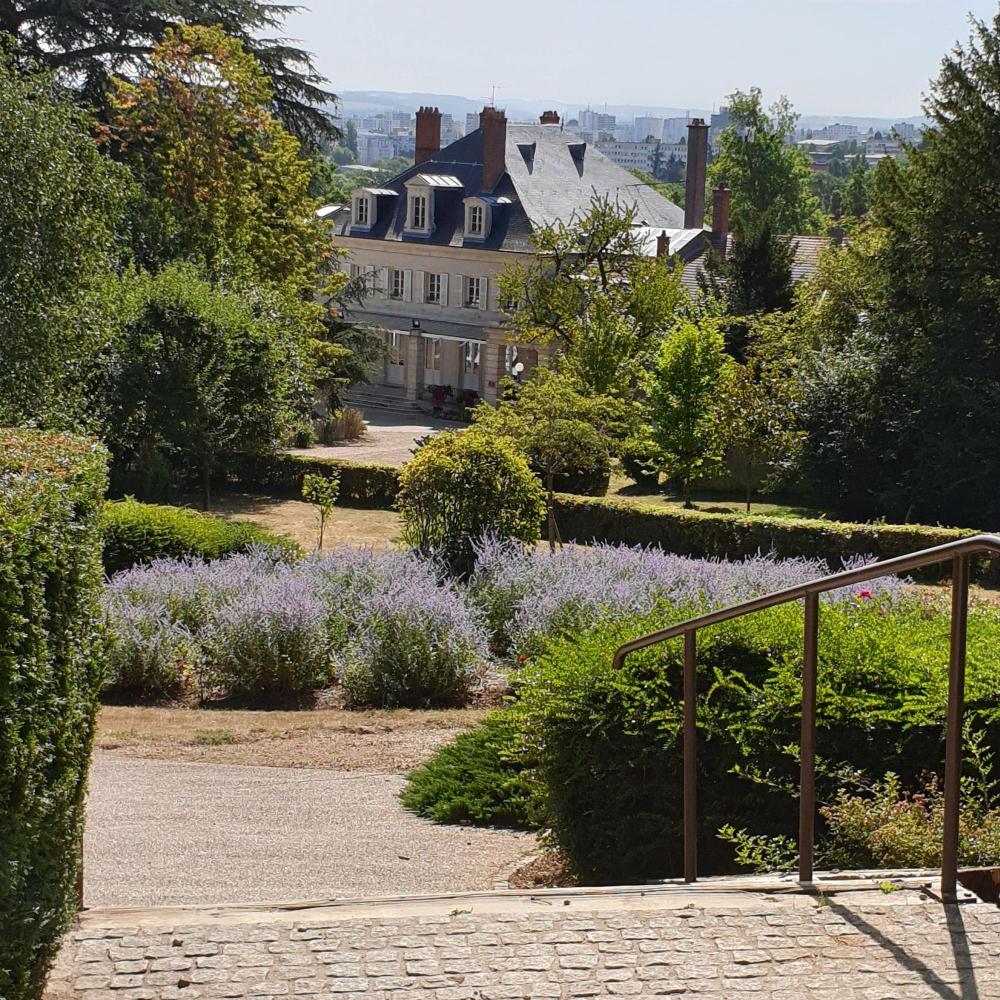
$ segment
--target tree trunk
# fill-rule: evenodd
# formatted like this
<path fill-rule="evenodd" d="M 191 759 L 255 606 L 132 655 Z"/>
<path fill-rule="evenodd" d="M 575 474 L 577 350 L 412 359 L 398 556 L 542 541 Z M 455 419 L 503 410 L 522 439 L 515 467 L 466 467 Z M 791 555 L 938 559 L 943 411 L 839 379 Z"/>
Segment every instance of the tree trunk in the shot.
<path fill-rule="evenodd" d="M 550 552 L 554 553 L 556 548 L 556 528 L 554 510 L 554 475 L 550 472 L 547 477 L 547 493 L 546 497 L 548 540 Z"/>
<path fill-rule="evenodd" d="M 205 458 L 202 462 L 202 499 L 203 511 L 210 511 L 211 495 L 210 487 L 211 465 L 209 459 Z"/>
<path fill-rule="evenodd" d="M 749 516 L 751 512 L 751 506 L 753 489 L 752 488 L 752 461 L 748 456 L 746 464 L 746 512 Z"/>

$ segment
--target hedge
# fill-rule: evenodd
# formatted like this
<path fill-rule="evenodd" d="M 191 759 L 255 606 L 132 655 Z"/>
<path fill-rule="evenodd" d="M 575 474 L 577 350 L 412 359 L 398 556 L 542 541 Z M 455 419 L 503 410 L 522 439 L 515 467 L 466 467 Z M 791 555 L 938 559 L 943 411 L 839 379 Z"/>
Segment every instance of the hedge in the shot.
<path fill-rule="evenodd" d="M 140 503 L 131 499 L 106 503 L 102 509 L 100 521 L 104 537 L 104 569 L 109 576 L 120 570 L 158 558 L 178 558 L 184 556 L 213 559 L 237 552 L 242 552 L 255 545 L 277 546 L 289 559 L 302 555 L 301 546 L 286 536 L 276 535 L 250 523 L 227 521 L 215 516 L 184 508 Z"/>
<path fill-rule="evenodd" d="M 653 545 L 678 554 L 734 560 L 769 552 L 781 558 L 814 557 L 826 560 L 831 568 L 838 569 L 843 558 L 868 554 L 885 560 L 976 534 L 973 530 L 917 525 L 861 524 L 812 519 L 803 519 L 712 513 L 610 498 L 583 498 L 561 494 L 556 497 L 556 515 L 562 538 L 583 543 L 597 541 L 635 545 Z M 997 579 L 998 567 L 984 560 L 975 568 L 979 579 Z M 939 570 L 929 567 L 924 579 L 949 573 L 944 563 Z"/>
<path fill-rule="evenodd" d="M 400 470 L 394 467 L 335 459 L 286 454 L 263 456 L 237 454 L 228 456 L 222 464 L 226 471 L 219 479 L 218 484 L 221 488 L 239 488 L 249 491 L 297 498 L 301 498 L 303 477 L 308 474 L 328 476 L 336 474 L 340 479 L 339 502 L 344 505 L 377 509 L 393 509 L 398 491 Z"/>
<path fill-rule="evenodd" d="M 10 1000 L 40 998 L 47 969 L 75 913 L 86 786 L 104 658 L 99 594 L 102 580 L 100 514 L 107 483 L 107 454 L 100 446 L 81 439 L 18 430 L 0 429 L 0 797 L 0 997 Z"/>

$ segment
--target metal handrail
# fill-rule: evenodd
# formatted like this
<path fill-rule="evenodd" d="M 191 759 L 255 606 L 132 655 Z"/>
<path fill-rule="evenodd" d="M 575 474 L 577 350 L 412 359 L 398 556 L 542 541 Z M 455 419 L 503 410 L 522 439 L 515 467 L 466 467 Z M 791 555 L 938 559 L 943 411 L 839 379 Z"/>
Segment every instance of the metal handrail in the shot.
<path fill-rule="evenodd" d="M 615 652 L 613 668 L 621 669 L 628 654 L 683 635 L 684 641 L 683 689 L 683 821 L 684 877 L 689 884 L 697 879 L 696 774 L 697 727 L 696 710 L 696 633 L 700 629 L 800 599 L 804 601 L 804 641 L 800 754 L 799 883 L 812 884 L 815 822 L 815 748 L 819 605 L 820 593 L 952 560 L 952 592 L 948 707 L 946 720 L 945 799 L 941 884 L 942 897 L 947 901 L 957 900 L 957 887 L 960 791 L 970 559 L 979 555 L 1000 555 L 1000 535 L 982 534 L 835 574 L 696 617 L 623 644 Z"/>

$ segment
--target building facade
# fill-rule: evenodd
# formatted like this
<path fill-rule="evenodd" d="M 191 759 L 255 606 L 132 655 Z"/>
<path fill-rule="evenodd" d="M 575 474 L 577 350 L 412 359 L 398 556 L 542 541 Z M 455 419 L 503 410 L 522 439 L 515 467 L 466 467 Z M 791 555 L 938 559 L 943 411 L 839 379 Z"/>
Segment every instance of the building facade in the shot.
<path fill-rule="evenodd" d="M 691 217 L 572 133 L 563 131 L 556 112 L 545 112 L 538 124 L 508 125 L 504 112 L 487 106 L 480 115 L 478 127 L 459 141 L 440 149 L 441 117 L 436 108 L 422 108 L 416 117 L 416 164 L 381 187 L 360 187 L 353 192 L 351 205 L 331 211 L 336 245 L 347 252 L 342 265 L 357 280 L 363 276 L 370 293 L 351 318 L 381 331 L 387 346 L 385 365 L 371 380 L 399 399 L 416 400 L 427 386 L 449 386 L 455 394 L 472 394 L 493 401 L 503 376 L 528 371 L 540 360 L 537 347 L 512 343 L 505 326 L 505 308 L 497 278 L 509 264 L 533 260 L 532 234 L 541 227 L 586 213 L 595 194 L 631 204 L 650 253 L 696 254 L 702 248 L 703 219 Z M 696 141 L 707 143 L 707 127 L 699 126 Z M 704 189 L 704 157 L 700 158 L 700 185 Z"/>

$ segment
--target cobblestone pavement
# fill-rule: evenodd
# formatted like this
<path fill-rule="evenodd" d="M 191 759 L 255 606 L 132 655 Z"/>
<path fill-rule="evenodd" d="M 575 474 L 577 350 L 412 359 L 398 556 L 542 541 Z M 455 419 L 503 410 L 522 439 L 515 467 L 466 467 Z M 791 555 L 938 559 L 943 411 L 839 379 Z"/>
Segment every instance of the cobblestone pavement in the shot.
<path fill-rule="evenodd" d="M 159 911 L 154 922 L 142 922 L 119 910 L 110 921 L 91 914 L 67 943 L 51 978 L 47 1000 L 199 1000 L 203 998 L 381 998 L 423 997 L 435 1000 L 498 1000 L 502 998 L 651 997 L 739 998 L 747 994 L 771 1000 L 908 1000 L 914 998 L 981 1000 L 1000 997 L 1000 909 L 978 903 L 947 908 L 904 890 L 886 897 L 876 893 L 835 895 L 828 898 L 720 894 L 715 900 L 704 893 L 661 903 L 653 892 L 628 900 L 598 894 L 570 896 L 525 895 L 491 909 L 479 899 L 458 899 L 417 910 L 387 907 L 326 912 L 321 908 L 269 914 Z"/>

